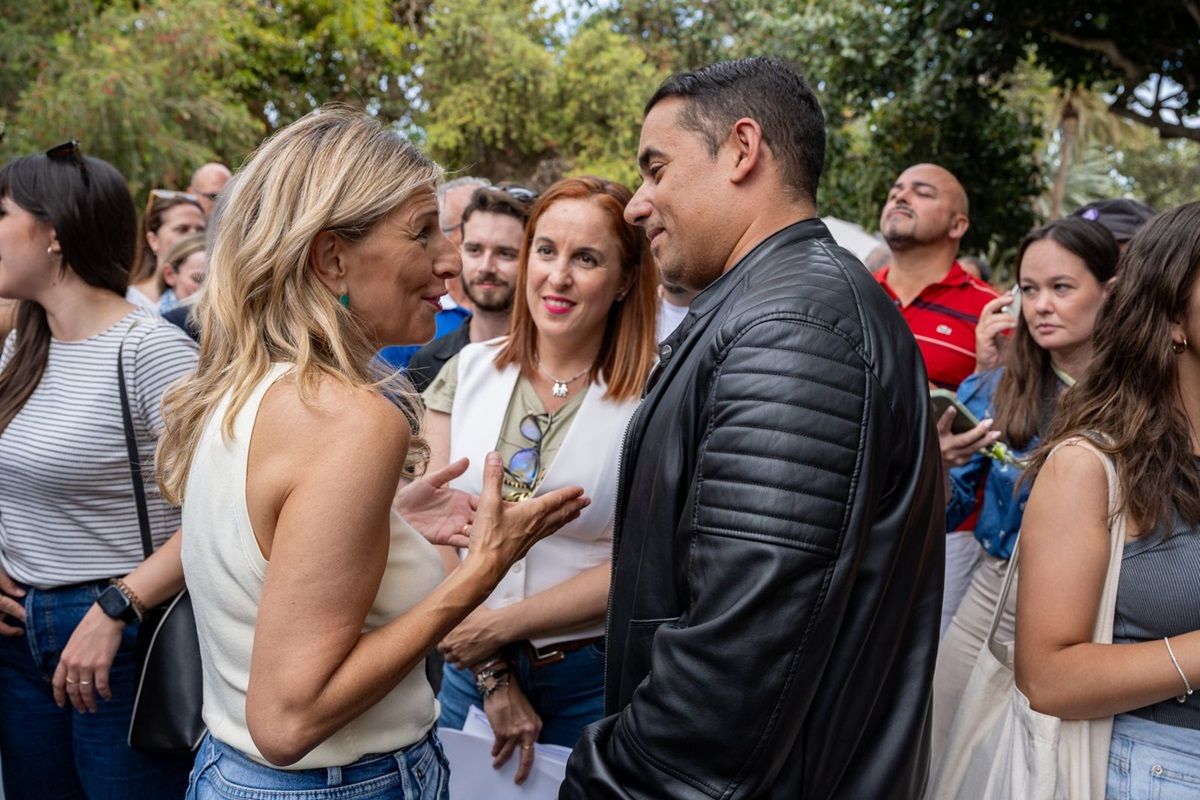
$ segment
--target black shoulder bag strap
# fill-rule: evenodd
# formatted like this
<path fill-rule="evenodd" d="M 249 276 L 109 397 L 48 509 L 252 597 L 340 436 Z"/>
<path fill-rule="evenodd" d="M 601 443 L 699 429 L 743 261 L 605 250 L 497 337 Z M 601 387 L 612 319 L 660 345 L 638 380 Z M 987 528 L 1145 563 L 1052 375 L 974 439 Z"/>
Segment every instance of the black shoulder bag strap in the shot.
<path fill-rule="evenodd" d="M 144 558 L 149 558 L 154 551 L 146 498 L 140 455 L 130 407 L 129 399 L 123 364 L 123 352 L 125 341 L 119 347 L 117 364 L 122 415 L 131 476 L 135 497 Z"/>

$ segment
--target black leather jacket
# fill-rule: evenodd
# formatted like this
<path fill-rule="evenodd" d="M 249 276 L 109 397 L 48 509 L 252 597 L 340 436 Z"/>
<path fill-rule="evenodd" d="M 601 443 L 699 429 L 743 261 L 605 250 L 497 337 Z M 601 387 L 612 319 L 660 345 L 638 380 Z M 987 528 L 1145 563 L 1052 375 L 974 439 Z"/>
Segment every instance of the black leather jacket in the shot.
<path fill-rule="evenodd" d="M 861 263 L 837 245 L 819 219 L 788 226 L 761 244 L 697 298 L 681 327 L 659 347 L 662 360 L 626 435 L 618 493 L 606 662 L 606 718 L 586 729 L 571 758 L 560 798 L 596 800 L 611 798 L 906 798 L 920 795 L 928 772 L 928 714 L 939 627 L 943 570 L 944 502 L 925 371 L 913 337 L 899 313 Z"/>

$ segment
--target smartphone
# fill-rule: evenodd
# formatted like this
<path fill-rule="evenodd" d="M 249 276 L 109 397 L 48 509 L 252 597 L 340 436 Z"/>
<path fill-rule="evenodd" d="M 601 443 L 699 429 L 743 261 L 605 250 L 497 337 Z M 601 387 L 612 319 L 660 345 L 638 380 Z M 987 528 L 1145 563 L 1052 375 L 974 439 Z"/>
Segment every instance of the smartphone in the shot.
<path fill-rule="evenodd" d="M 1003 312 L 1016 318 L 1020 316 L 1021 312 L 1021 290 L 1018 283 L 1012 287 L 1008 293 L 1011 298 L 1011 302 L 1002 307 Z"/>
<path fill-rule="evenodd" d="M 935 421 L 939 420 L 948 408 L 953 406 L 957 411 L 951 425 L 951 433 L 956 434 L 965 433 L 978 425 L 980 421 L 975 416 L 957 397 L 954 392 L 944 389 L 935 389 L 930 391 L 931 402 Z"/>

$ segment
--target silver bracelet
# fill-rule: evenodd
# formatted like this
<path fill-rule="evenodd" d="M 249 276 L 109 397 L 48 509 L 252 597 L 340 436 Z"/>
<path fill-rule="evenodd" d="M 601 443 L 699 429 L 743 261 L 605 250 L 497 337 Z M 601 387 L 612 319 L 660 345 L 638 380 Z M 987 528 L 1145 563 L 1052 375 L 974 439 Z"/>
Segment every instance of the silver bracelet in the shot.
<path fill-rule="evenodd" d="M 1176 697 L 1177 700 L 1180 704 L 1186 702 L 1187 697 L 1193 695 L 1193 690 L 1187 677 L 1180 665 L 1174 653 L 1168 637 L 1164 637 L 1163 640 L 1166 646 L 1172 662 L 1184 684 L 1185 688 L 1185 693 Z"/>

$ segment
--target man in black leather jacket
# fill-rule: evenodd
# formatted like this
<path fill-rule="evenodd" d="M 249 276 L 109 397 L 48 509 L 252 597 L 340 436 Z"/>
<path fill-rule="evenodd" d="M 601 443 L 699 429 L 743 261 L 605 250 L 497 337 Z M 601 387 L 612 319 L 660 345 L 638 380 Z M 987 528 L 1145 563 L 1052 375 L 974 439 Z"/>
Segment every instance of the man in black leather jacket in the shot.
<path fill-rule="evenodd" d="M 945 509 L 925 373 L 909 328 L 863 265 L 836 244 L 816 215 L 815 194 L 824 159 L 824 125 L 816 99 L 802 78 L 778 60 L 757 58 L 719 64 L 669 79 L 649 101 L 638 156 L 644 183 L 626 209 L 627 219 L 644 227 L 666 280 L 703 291 L 678 329 L 660 347 L 661 361 L 626 435 L 619 481 L 607 647 L 605 718 L 586 729 L 571 758 L 559 798 L 906 798 L 919 796 L 927 777 L 929 697 L 939 629 Z"/>

